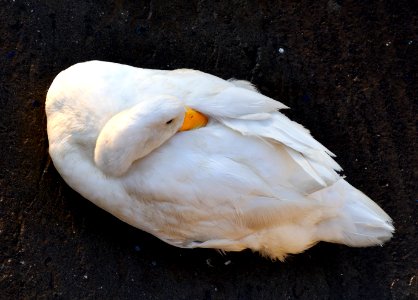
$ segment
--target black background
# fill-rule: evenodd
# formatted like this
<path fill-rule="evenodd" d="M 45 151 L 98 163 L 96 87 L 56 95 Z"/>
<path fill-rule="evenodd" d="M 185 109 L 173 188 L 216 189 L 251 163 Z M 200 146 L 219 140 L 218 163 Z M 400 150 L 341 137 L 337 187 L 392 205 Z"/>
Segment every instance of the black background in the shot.
<path fill-rule="evenodd" d="M 21 1 L 0 1 L 0 135 L 1 139 L 0 180 L 0 298 L 75 298 L 176 299 L 418 299 L 417 223 L 418 190 L 417 122 L 418 104 L 417 97 L 418 17 L 412 1 L 217 1 Z M 75 63 L 93 59 L 107 60 L 142 67 L 168 69 L 184 67 L 199 69 L 227 79 L 231 77 L 250 80 L 265 94 L 281 101 L 292 108 L 287 114 L 310 129 L 315 137 L 336 154 L 350 182 L 370 196 L 392 216 L 397 231 L 393 239 L 383 247 L 357 249 L 323 243 L 302 254 L 290 257 L 285 263 L 272 262 L 248 251 L 222 255 L 213 250 L 184 250 L 172 247 L 119 221 L 82 198 L 65 184 L 49 160 L 44 101 L 48 87 L 59 71 Z"/>

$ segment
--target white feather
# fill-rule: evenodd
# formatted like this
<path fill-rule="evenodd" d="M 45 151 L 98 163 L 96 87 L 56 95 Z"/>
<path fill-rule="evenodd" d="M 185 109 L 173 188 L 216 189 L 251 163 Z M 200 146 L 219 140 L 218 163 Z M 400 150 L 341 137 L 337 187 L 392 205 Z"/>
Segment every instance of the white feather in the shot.
<path fill-rule="evenodd" d="M 366 196 L 348 184 L 337 173 L 341 168 L 331 157 L 332 153 L 312 137 L 306 129 L 277 111 L 287 106 L 261 94 L 248 82 L 235 80 L 227 81 L 202 72 L 184 69 L 171 71 L 141 69 L 112 63 L 94 61 L 78 64 L 60 73 L 49 89 L 46 103 L 47 125 L 51 156 L 57 169 L 68 184 L 86 198 L 126 222 L 178 247 L 206 247 L 234 251 L 250 248 L 272 258 L 284 259 L 287 254 L 301 252 L 321 240 L 342 243 L 352 246 L 368 246 L 382 243 L 391 237 L 393 230 L 390 218 Z M 210 120 L 206 126 L 196 130 L 177 132 L 183 120 L 185 107 L 190 107 L 208 116 Z"/>

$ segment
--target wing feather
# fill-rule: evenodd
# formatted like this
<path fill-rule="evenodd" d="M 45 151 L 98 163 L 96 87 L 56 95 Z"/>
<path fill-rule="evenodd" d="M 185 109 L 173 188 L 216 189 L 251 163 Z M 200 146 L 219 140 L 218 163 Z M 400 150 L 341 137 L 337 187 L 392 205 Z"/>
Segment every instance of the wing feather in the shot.
<path fill-rule="evenodd" d="M 285 105 L 268 97 L 253 91 L 239 87 L 238 87 L 232 85 L 213 94 L 207 94 L 198 98 L 191 98 L 187 100 L 187 105 L 205 114 L 218 118 L 229 118 L 233 119 L 237 118 L 249 118 L 252 114 L 257 120 L 261 116 L 266 119 L 269 115 L 268 113 L 287 108 Z"/>
<path fill-rule="evenodd" d="M 301 125 L 291 120 L 277 110 L 287 107 L 281 103 L 254 91 L 236 86 L 232 86 L 212 95 L 207 99 L 201 99 L 190 105 L 200 111 L 214 118 L 228 127 L 244 135 L 255 136 L 274 143 L 280 143 L 288 147 L 287 151 L 292 159 L 301 167 L 316 181 L 324 187 L 341 177 L 334 171 L 341 171 L 342 169 L 338 163 L 332 158 L 334 154 L 320 143 L 313 138 L 308 130 Z"/>
<path fill-rule="evenodd" d="M 257 120 L 259 121 L 244 119 L 220 118 L 219 121 L 232 129 L 247 135 L 260 137 L 270 141 L 280 143 L 288 147 L 286 150 L 295 162 L 301 167 L 316 181 L 323 186 L 330 184 L 340 177 L 335 171 L 340 171 L 342 170 L 338 163 L 331 157 L 335 155 L 314 139 L 307 130 L 298 124 L 288 119 L 283 114 L 281 117 L 279 111 L 271 114 L 271 118 L 266 120 Z"/>

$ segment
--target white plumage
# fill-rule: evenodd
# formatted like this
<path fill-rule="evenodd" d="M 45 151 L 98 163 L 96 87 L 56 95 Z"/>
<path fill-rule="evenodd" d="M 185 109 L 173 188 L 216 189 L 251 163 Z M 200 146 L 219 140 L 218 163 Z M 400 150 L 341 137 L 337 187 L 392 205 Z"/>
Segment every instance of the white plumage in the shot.
<path fill-rule="evenodd" d="M 172 245 L 188 248 L 215 248 L 227 251 L 238 251 L 249 248 L 272 258 L 283 260 L 287 254 L 301 252 L 320 241 L 326 241 L 361 247 L 381 244 L 390 239 L 394 230 L 389 216 L 375 203 L 335 173 L 342 168 L 330 157 L 334 155 L 313 138 L 305 128 L 289 119 L 278 111 L 286 106 L 261 94 L 249 82 L 234 80 L 227 81 L 202 72 L 184 69 L 171 71 L 141 69 L 113 63 L 93 61 L 74 65 L 58 75 L 49 89 L 46 102 L 50 154 L 57 169 L 68 184 L 86 198 L 125 222 L 150 233 Z M 205 127 L 187 131 L 180 131 L 187 106 L 207 116 L 209 121 Z"/>

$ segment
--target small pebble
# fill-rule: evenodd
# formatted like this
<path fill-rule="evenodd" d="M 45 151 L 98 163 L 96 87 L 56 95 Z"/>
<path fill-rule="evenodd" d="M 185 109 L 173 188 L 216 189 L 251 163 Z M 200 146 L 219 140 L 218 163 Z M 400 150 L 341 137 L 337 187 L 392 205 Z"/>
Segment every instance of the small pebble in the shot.
<path fill-rule="evenodd" d="M 206 264 L 211 267 L 215 267 L 211 264 L 211 259 L 207 258 L 209 259 L 206 259 Z"/>

